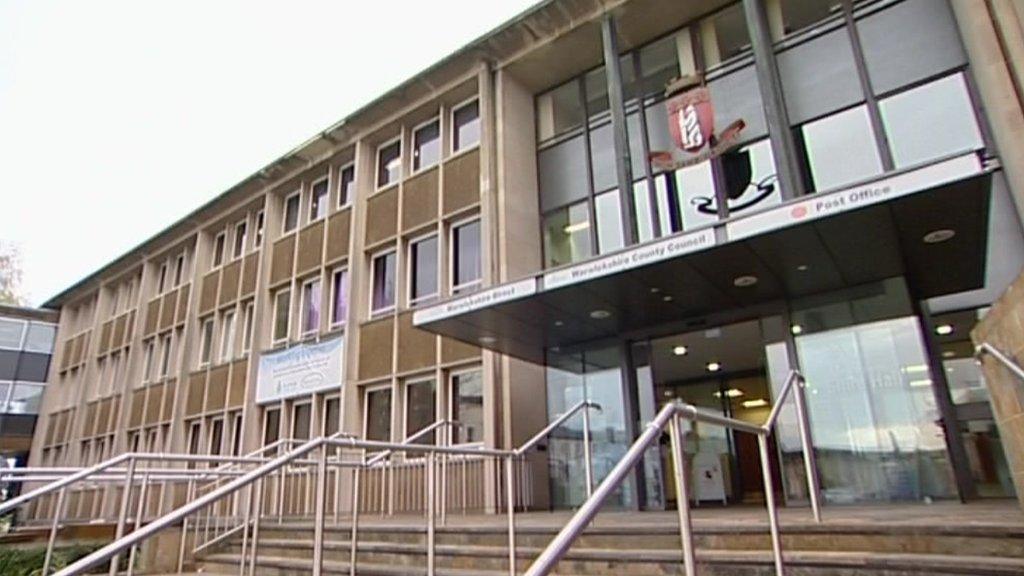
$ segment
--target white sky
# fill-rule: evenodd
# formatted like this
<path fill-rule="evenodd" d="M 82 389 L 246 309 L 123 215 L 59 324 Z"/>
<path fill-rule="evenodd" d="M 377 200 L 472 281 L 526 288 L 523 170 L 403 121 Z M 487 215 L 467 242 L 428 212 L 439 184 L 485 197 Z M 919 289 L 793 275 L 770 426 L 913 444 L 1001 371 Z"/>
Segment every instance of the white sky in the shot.
<path fill-rule="evenodd" d="M 443 0 L 427 2 L 390 0 L 277 2 L 164 0 L 80 1 L 0 0 L 0 239 L 18 244 L 23 258 L 23 289 L 36 306 L 150 237 L 216 195 L 372 99 L 533 4 L 535 0 Z"/>

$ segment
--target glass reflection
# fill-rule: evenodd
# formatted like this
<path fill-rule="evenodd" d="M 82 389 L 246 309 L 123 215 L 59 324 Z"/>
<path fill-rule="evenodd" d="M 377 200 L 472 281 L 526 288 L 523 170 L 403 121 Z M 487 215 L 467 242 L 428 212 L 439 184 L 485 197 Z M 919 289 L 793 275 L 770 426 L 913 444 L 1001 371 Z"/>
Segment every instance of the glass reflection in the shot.
<path fill-rule="evenodd" d="M 860 106 L 804 125 L 801 130 L 814 190 L 818 191 L 831 189 L 882 173 L 883 169 L 866 107 Z"/>
<path fill-rule="evenodd" d="M 593 254 L 591 239 L 589 211 L 587 202 L 582 202 L 558 210 L 545 217 L 543 225 L 546 263 L 548 267 L 566 264 L 582 260 L 589 257 Z"/>
<path fill-rule="evenodd" d="M 607 253 L 622 248 L 624 244 L 623 226 L 622 222 L 618 189 L 600 195 L 595 198 L 595 209 L 597 221 L 597 236 L 599 253 Z"/>

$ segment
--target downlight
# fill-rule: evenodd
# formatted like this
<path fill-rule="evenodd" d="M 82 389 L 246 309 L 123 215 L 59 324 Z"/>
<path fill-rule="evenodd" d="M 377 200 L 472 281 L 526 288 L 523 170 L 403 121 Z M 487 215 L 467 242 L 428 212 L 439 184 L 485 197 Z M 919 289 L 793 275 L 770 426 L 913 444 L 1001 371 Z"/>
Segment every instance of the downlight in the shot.
<path fill-rule="evenodd" d="M 939 229 L 928 233 L 922 238 L 925 243 L 932 244 L 942 243 L 951 239 L 957 234 L 953 229 Z"/>

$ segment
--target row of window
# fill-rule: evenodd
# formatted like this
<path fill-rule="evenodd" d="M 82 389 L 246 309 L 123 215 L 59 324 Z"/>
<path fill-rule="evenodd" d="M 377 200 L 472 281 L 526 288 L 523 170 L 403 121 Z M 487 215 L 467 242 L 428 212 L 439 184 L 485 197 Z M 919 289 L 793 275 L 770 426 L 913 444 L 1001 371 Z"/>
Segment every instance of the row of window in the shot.
<path fill-rule="evenodd" d="M 414 174 L 437 164 L 441 159 L 441 136 L 440 119 L 435 117 L 414 128 L 412 139 L 412 170 Z M 478 145 L 480 137 L 479 100 L 475 99 L 455 107 L 451 112 L 451 153 L 454 154 Z M 398 182 L 402 177 L 402 143 L 399 137 L 380 146 L 377 151 L 376 189 L 381 189 Z"/>
<path fill-rule="evenodd" d="M 50 323 L 10 318 L 0 318 L 0 349 L 19 350 L 52 354 L 57 325 Z"/>
<path fill-rule="evenodd" d="M 363 435 L 367 440 L 386 441 L 403 441 L 431 425 L 440 418 L 458 422 L 459 426 L 453 431 L 452 442 L 456 444 L 475 444 L 483 441 L 483 386 L 482 373 L 479 368 L 449 373 L 445 394 L 440 395 L 434 378 L 419 378 L 406 380 L 400 390 L 403 395 L 401 422 L 405 429 L 399 432 L 405 436 L 392 438 L 392 412 L 394 408 L 392 398 L 392 386 L 388 384 L 365 387 L 363 401 Z M 434 434 L 427 434 L 416 441 L 422 443 L 433 444 Z M 443 405 L 443 411 L 438 416 L 437 405 Z"/>
<path fill-rule="evenodd" d="M 231 261 L 239 259 L 244 255 L 249 247 L 249 227 L 248 216 L 236 222 L 231 229 L 222 231 L 216 234 L 212 247 L 211 264 L 211 269 L 216 269 L 227 261 L 227 249 L 229 232 L 231 236 Z M 264 210 L 259 210 L 254 217 L 254 226 L 255 232 L 251 245 L 252 250 L 258 249 L 262 244 L 264 232 Z"/>
<path fill-rule="evenodd" d="M 145 383 L 166 378 L 171 375 L 173 354 L 174 340 L 173 335 L 169 332 L 161 337 L 149 339 L 144 345 L 144 356 L 142 382 Z M 159 359 L 157 362 L 157 349 L 159 343 Z"/>
<path fill-rule="evenodd" d="M 110 295 L 110 312 L 109 317 L 113 317 L 129 310 L 134 307 L 137 287 L 139 280 L 139 276 L 137 273 L 130 278 L 119 282 L 106 288 Z"/>
<path fill-rule="evenodd" d="M 123 351 L 114 351 L 108 356 L 99 359 L 97 363 L 97 375 L 92 392 L 92 397 L 103 397 L 112 393 L 116 390 L 120 390 L 123 383 L 127 367 L 130 349 L 126 349 Z"/>
<path fill-rule="evenodd" d="M 247 301 L 241 305 L 242 315 L 241 333 L 238 329 L 238 311 L 232 307 L 220 313 L 219 318 L 219 342 L 215 337 L 215 316 L 211 315 L 200 321 L 200 342 L 198 356 L 198 367 L 202 368 L 214 361 L 214 352 L 216 351 L 216 363 L 223 363 L 248 354 L 251 350 L 254 319 L 254 301 Z M 165 365 L 161 356 L 161 368 Z"/>
<path fill-rule="evenodd" d="M 299 338 L 305 338 L 316 334 L 322 329 L 323 281 L 319 275 L 301 282 L 299 290 Z M 327 329 L 332 330 L 342 327 L 346 321 L 348 309 L 348 270 L 344 267 L 338 267 L 330 272 L 330 297 Z M 272 345 L 276 346 L 287 342 L 292 335 L 293 293 L 291 286 L 275 292 L 273 302 L 273 314 Z"/>
<path fill-rule="evenodd" d="M 169 256 L 160 266 L 157 273 L 156 294 L 158 296 L 177 288 L 185 282 L 188 273 L 186 267 L 187 260 L 186 253 L 183 251 L 173 256 Z"/>
<path fill-rule="evenodd" d="M 243 442 L 242 411 L 234 411 L 224 416 L 215 416 L 190 420 L 185 424 L 188 431 L 186 440 L 189 454 L 203 454 L 215 456 L 223 455 L 240 456 Z M 231 422 L 230 435 L 225 435 L 225 422 Z M 217 467 L 217 463 L 209 463 L 207 467 Z"/>

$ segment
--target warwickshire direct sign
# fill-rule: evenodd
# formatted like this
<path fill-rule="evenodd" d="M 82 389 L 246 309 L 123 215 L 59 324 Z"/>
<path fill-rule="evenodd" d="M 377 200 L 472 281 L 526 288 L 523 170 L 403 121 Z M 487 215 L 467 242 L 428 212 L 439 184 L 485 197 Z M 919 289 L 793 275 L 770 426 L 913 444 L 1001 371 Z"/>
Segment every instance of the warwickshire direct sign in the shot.
<path fill-rule="evenodd" d="M 262 355 L 259 361 L 256 399 L 257 405 L 331 389 L 338 389 L 342 386 L 343 363 L 343 337 L 338 337 L 330 340 L 314 343 L 300 344 L 284 350 Z"/>
<path fill-rule="evenodd" d="M 436 306 L 417 311 L 413 314 L 413 325 L 416 326 L 469 312 L 483 308 L 535 294 L 537 287 L 536 277 L 523 280 L 474 293 L 468 296 L 454 299 Z"/>
<path fill-rule="evenodd" d="M 728 239 L 732 241 L 749 237 L 793 225 L 887 201 L 980 173 L 982 166 L 976 154 L 972 153 L 935 164 L 865 184 L 834 192 L 814 195 L 810 199 L 785 205 L 730 222 L 726 227 Z"/>
<path fill-rule="evenodd" d="M 697 232 L 676 236 L 578 265 L 560 269 L 545 274 L 543 278 L 544 289 L 547 290 L 581 282 L 658 262 L 708 248 L 715 244 L 714 229 L 709 228 Z"/>

